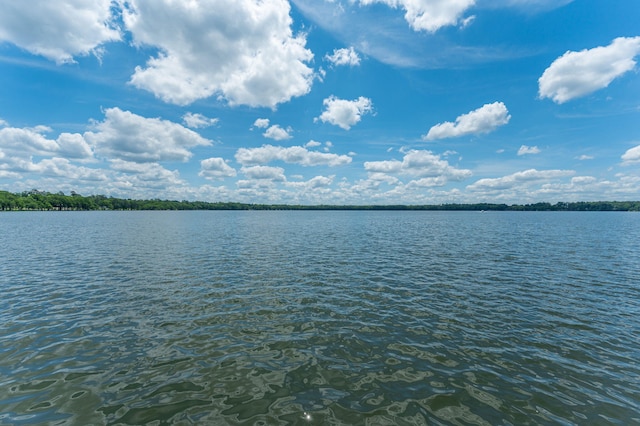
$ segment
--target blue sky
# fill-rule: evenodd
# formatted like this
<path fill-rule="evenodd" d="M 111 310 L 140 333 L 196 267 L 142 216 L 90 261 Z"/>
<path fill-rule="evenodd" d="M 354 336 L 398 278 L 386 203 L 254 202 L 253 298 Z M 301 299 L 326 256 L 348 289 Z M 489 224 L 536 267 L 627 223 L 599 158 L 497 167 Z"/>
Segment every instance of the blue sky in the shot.
<path fill-rule="evenodd" d="M 0 189 L 17 192 L 33 189 L 134 198 L 310 204 L 425 204 L 487 202 L 513 203 L 640 199 L 640 73 L 636 62 L 640 56 L 640 10 L 635 0 L 163 0 L 35 0 L 0 4 Z"/>

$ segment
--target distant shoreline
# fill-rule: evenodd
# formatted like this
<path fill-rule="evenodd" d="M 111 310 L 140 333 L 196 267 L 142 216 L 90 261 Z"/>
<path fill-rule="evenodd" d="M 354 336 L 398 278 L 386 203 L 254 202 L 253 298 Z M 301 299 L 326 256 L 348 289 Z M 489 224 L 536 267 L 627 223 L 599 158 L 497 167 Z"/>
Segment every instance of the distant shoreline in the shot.
<path fill-rule="evenodd" d="M 510 204 L 486 203 L 422 205 L 305 205 L 279 204 L 260 204 L 224 202 L 182 201 L 151 199 L 147 200 L 124 199 L 97 195 L 83 196 L 74 192 L 70 195 L 34 190 L 15 194 L 0 190 L 0 211 L 60 211 L 131 210 L 320 210 L 371 211 L 640 211 L 640 201 L 606 201 L 558 202 L 554 204 L 543 202 L 528 204 Z"/>

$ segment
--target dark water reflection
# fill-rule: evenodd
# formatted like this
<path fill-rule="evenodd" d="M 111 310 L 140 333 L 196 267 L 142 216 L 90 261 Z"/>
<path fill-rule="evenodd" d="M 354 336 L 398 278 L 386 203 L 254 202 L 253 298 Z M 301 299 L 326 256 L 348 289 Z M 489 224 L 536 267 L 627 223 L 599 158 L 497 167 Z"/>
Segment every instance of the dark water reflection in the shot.
<path fill-rule="evenodd" d="M 640 215 L 627 213 L 277 212 L 103 212 L 7 213 L 0 215 L 0 424 L 480 424 L 631 424 L 640 422 L 640 245 Z"/>

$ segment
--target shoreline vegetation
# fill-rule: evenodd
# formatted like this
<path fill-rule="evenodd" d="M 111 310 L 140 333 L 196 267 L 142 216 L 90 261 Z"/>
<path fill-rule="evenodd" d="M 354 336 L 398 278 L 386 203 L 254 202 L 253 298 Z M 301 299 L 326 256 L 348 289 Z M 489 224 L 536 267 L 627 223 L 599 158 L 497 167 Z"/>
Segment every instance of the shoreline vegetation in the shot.
<path fill-rule="evenodd" d="M 543 202 L 528 204 L 508 204 L 487 203 L 420 205 L 303 205 L 279 204 L 257 204 L 229 202 L 180 201 L 153 199 L 143 200 L 114 198 L 101 195 L 84 196 L 72 191 L 70 195 L 66 195 L 62 192 L 54 193 L 36 190 L 17 193 L 0 191 L 0 211 L 81 211 L 104 210 L 396 210 L 419 211 L 640 211 L 640 201 L 604 201 L 558 202 L 554 204 Z"/>

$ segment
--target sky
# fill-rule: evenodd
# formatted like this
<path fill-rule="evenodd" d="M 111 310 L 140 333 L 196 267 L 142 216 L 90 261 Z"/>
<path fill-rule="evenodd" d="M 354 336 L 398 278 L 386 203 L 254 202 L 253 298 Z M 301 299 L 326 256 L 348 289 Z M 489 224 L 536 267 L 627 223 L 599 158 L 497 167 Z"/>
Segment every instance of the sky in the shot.
<path fill-rule="evenodd" d="M 128 198 L 300 204 L 368 204 L 517 203 L 640 199 L 640 9 L 634 0 L 95 0 L 0 1 L 0 190 L 19 192 L 33 190 Z"/>

